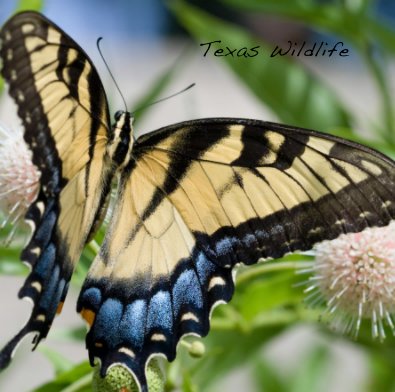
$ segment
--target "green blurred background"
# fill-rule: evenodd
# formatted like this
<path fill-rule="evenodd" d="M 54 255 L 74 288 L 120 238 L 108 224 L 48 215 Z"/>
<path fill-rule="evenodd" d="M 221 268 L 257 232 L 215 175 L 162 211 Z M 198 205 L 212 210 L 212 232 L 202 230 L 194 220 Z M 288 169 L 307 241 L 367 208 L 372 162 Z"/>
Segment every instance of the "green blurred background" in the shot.
<path fill-rule="evenodd" d="M 394 74 L 395 32 L 392 27 L 395 16 L 395 5 L 392 1 L 356 0 L 228 0 L 219 1 L 99 0 L 77 1 L 1 0 L 0 24 L 18 9 L 39 9 L 78 41 L 93 59 L 104 82 L 113 112 L 122 107 L 121 100 L 95 47 L 96 37 L 103 36 L 103 52 L 132 110 L 181 89 L 195 81 L 196 87 L 178 97 L 138 112 L 136 120 L 137 135 L 174 122 L 195 118 L 228 116 L 255 118 L 281 122 L 328 132 L 367 144 L 395 158 Z M 178 358 L 170 365 L 163 363 L 167 378 L 167 390 L 200 391 L 330 392 L 395 391 L 395 339 L 390 336 L 382 343 L 372 341 L 367 320 L 357 341 L 338 335 L 318 321 L 323 309 L 307 307 L 304 302 L 303 285 L 297 285 L 307 277 L 294 272 L 314 258 L 305 254 L 292 256 L 238 271 L 236 294 L 230 305 L 218 307 L 213 313 L 211 334 L 203 340 L 207 352 L 200 358 L 192 358 L 186 345 L 179 346 Z M 85 327 L 75 312 L 75 299 L 96 249 L 90 245 L 85 251 L 73 281 L 72 288 L 62 316 L 57 319 L 47 340 L 35 354 L 29 354 L 30 344 L 25 341 L 10 369 L 0 375 L 0 390 L 39 391 L 89 391 L 91 375 L 84 348 Z M 19 303 L 15 296 L 27 271 L 18 260 L 20 246 L 17 241 L 10 248 L 0 248 L 1 321 L 0 344 L 4 344 L 27 318 L 30 305 Z M 349 57 L 305 56 L 269 56 L 276 45 L 287 46 L 289 41 L 310 46 L 327 41 L 328 47 L 341 40 L 350 53 Z M 259 46 L 259 55 L 253 58 L 203 55 L 207 47 L 200 44 L 220 40 L 216 48 L 250 48 Z M 0 102 L 0 121 L 16 128 L 19 123 L 8 95 L 3 93 Z M 103 235 L 104 227 L 95 238 L 99 244 Z M 9 227 L 0 233 L 5 238 Z"/>

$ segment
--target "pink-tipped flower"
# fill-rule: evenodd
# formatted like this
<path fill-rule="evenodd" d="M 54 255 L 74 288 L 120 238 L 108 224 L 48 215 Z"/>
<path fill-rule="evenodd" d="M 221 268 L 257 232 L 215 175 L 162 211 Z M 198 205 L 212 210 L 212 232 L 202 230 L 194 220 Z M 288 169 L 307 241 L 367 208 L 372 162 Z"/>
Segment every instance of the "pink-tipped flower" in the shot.
<path fill-rule="evenodd" d="M 316 260 L 314 265 L 310 270 L 313 274 L 309 279 L 309 284 L 305 291 L 310 293 L 307 302 L 318 303 L 326 303 L 327 311 L 331 316 L 331 326 L 344 333 L 353 333 L 355 337 L 358 335 L 362 320 L 371 319 L 372 336 L 381 340 L 385 338 L 385 324 L 395 333 L 395 221 L 388 226 L 381 228 L 372 228 L 356 234 L 344 234 L 332 241 L 324 241 L 316 246 Z"/>
<path fill-rule="evenodd" d="M 11 240 L 21 219 L 25 214 L 29 206 L 33 203 L 37 196 L 39 189 L 40 172 L 32 161 L 32 153 L 28 148 L 23 138 L 21 130 L 10 130 L 3 126 L 0 126 L 0 209 L 4 216 L 3 220 L 0 224 L 0 230 L 10 223 L 13 227 L 7 239 L 7 243 Z"/>

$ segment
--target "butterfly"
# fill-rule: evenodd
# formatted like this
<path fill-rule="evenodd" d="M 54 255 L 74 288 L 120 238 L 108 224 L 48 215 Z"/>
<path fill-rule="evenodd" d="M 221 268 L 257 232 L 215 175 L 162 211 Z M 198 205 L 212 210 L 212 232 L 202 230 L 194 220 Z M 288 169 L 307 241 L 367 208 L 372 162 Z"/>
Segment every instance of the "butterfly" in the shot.
<path fill-rule="evenodd" d="M 113 363 L 125 365 L 134 375 L 142 392 L 147 390 L 145 367 L 151 356 L 161 354 L 170 361 L 175 358 L 177 342 L 186 334 L 208 335 L 211 310 L 216 304 L 229 301 L 234 291 L 233 267 L 241 263 L 251 265 L 261 259 L 276 258 L 298 250 L 308 250 L 319 241 L 335 238 L 344 232 L 358 232 L 368 227 L 385 225 L 395 218 L 395 162 L 377 151 L 337 137 L 310 130 L 256 120 L 232 118 L 213 118 L 193 120 L 165 127 L 134 139 L 131 113 L 119 110 L 111 127 L 107 99 L 99 76 L 87 54 L 62 30 L 38 12 L 23 12 L 12 17 L 1 29 L 1 73 L 6 80 L 24 126 L 24 139 L 32 152 L 33 162 L 41 173 L 39 194 L 26 213 L 25 220 L 32 228 L 32 237 L 20 257 L 32 267 L 18 296 L 33 300 L 33 309 L 29 321 L 0 353 L 0 369 L 8 365 L 17 344 L 28 333 L 35 332 L 34 346 L 46 337 L 56 314 L 60 312 L 68 290 L 70 279 L 84 247 L 100 226 L 113 182 L 117 183 L 116 201 L 103 243 L 89 271 L 78 300 L 77 310 L 90 326 L 85 340 L 91 362 L 100 358 L 102 376 Z"/>

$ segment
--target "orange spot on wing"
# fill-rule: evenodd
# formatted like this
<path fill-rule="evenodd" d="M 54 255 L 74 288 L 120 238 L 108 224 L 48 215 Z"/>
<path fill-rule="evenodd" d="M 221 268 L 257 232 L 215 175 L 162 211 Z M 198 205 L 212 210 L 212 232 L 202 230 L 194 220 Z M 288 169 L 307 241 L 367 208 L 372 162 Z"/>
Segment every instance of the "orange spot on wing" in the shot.
<path fill-rule="evenodd" d="M 64 302 L 60 302 L 57 308 L 57 309 L 56 313 L 59 314 L 60 314 L 63 308 Z"/>
<path fill-rule="evenodd" d="M 95 319 L 95 312 L 89 309 L 86 309 L 84 307 L 80 313 L 82 317 L 89 325 L 89 326 L 93 326 L 92 325 Z"/>

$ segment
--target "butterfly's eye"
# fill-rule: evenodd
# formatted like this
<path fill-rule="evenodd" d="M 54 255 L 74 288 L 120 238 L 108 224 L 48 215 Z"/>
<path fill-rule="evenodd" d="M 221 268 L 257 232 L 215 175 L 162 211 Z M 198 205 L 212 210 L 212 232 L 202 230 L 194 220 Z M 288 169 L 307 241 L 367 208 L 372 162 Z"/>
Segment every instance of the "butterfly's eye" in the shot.
<path fill-rule="evenodd" d="M 119 121 L 121 117 L 124 112 L 123 110 L 118 110 L 115 114 L 114 116 L 115 120 L 115 121 Z"/>

